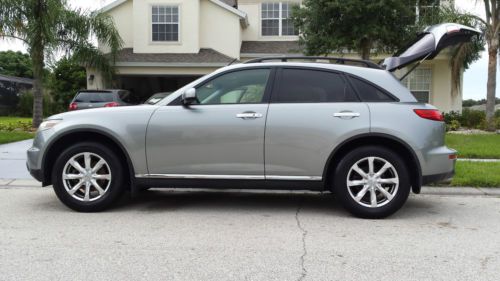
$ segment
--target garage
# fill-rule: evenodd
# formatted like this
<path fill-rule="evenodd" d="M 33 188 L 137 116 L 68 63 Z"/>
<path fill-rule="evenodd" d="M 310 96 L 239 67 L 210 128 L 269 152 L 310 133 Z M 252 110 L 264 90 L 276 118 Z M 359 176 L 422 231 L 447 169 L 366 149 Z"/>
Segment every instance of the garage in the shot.
<path fill-rule="evenodd" d="M 136 102 L 142 103 L 155 93 L 168 92 L 172 92 L 186 85 L 202 76 L 199 75 L 185 75 L 181 76 L 167 75 L 160 76 L 146 75 L 120 75 L 116 81 L 116 87 L 130 91 Z"/>

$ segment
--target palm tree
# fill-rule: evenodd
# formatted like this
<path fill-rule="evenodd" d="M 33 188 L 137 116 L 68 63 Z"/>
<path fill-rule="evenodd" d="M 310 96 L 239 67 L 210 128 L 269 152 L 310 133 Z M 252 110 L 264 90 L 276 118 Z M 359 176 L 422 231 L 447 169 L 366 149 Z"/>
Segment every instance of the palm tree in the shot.
<path fill-rule="evenodd" d="M 86 66 L 101 70 L 108 78 L 113 72 L 113 64 L 116 54 L 122 46 L 123 42 L 110 16 L 99 12 L 90 12 L 79 9 L 71 9 L 66 0 L 0 0 L 0 38 L 14 38 L 22 41 L 25 45 L 33 62 L 33 71 L 34 81 L 33 90 L 34 94 L 33 117 L 33 127 L 37 129 L 43 118 L 43 90 L 42 83 L 44 76 L 45 61 L 62 52 L 71 53 L 77 61 Z M 105 55 L 92 44 L 92 39 L 96 39 L 101 43 L 110 47 L 110 55 Z"/>
<path fill-rule="evenodd" d="M 489 59 L 488 64 L 487 97 L 486 102 L 486 115 L 487 129 L 492 131 L 495 130 L 494 118 L 495 104 L 496 79 L 497 65 L 497 58 L 499 49 L 500 16 L 500 0 L 484 0 L 486 16 L 485 20 L 477 18 L 482 21 L 485 27 L 485 37 L 488 47 L 488 55 Z"/>
<path fill-rule="evenodd" d="M 452 85 L 450 94 L 454 96 L 458 95 L 461 83 L 461 75 L 464 69 L 468 69 L 471 64 L 479 59 L 481 53 L 484 49 L 484 40 L 483 35 L 479 37 L 473 37 L 471 42 L 463 43 L 450 47 L 450 61 Z M 475 15 L 457 9 L 453 6 L 441 5 L 437 4 L 435 8 L 431 14 L 421 17 L 418 24 L 420 29 L 424 26 L 446 22 L 451 22 L 482 29 L 482 24 Z"/>

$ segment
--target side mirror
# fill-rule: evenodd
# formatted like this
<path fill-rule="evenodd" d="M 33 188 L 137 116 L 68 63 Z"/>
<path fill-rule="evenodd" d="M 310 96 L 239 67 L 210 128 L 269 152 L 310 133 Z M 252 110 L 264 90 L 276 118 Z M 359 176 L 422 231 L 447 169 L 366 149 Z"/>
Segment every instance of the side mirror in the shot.
<path fill-rule="evenodd" d="M 197 101 L 196 90 L 195 88 L 188 88 L 182 95 L 182 103 L 185 105 L 193 104 L 192 103 Z"/>

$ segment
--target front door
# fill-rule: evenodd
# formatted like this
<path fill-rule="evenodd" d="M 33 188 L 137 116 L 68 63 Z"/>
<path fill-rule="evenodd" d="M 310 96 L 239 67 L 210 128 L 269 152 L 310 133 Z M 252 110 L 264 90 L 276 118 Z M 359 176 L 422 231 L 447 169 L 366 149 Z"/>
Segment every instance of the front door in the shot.
<path fill-rule="evenodd" d="M 256 68 L 226 72 L 196 87 L 198 102 L 189 106 L 177 105 L 168 105 L 161 108 L 153 114 L 148 127 L 146 141 L 148 168 L 150 176 L 172 178 L 244 179 L 264 179 L 264 134 L 268 105 L 269 88 L 268 86 L 272 72 L 270 68 Z"/>

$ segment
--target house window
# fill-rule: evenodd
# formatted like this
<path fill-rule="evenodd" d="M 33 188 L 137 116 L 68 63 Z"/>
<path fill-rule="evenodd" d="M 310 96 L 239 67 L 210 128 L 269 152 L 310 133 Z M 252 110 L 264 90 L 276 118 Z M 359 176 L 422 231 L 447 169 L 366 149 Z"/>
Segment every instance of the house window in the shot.
<path fill-rule="evenodd" d="M 429 103 L 430 101 L 431 86 L 432 78 L 432 72 L 431 68 L 417 68 L 406 78 L 403 80 L 403 84 L 407 86 L 407 87 L 412 93 L 419 102 Z"/>
<path fill-rule="evenodd" d="M 291 17 L 292 7 L 296 4 L 285 2 L 274 2 L 272 3 L 262 3 L 261 12 L 262 24 L 262 36 L 291 36 L 298 35 L 298 33 L 294 27 Z"/>
<path fill-rule="evenodd" d="M 157 42 L 177 42 L 179 38 L 179 6 L 154 5 L 152 8 L 152 41 Z"/>

